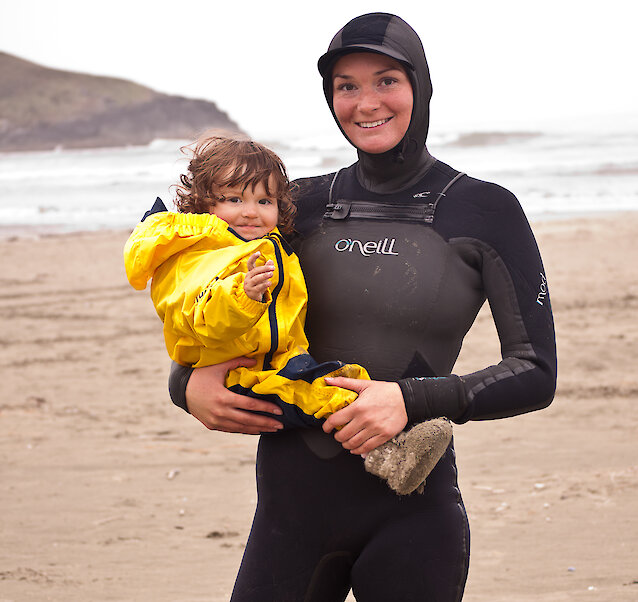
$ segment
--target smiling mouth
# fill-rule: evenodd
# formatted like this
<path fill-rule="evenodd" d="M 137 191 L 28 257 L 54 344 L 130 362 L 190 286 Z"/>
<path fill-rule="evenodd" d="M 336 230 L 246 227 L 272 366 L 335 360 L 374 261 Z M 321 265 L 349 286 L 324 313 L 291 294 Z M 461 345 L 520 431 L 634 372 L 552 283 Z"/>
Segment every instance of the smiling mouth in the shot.
<path fill-rule="evenodd" d="M 374 128 L 382 125 L 388 122 L 393 118 L 391 117 L 385 119 L 369 122 L 356 122 L 356 125 L 360 127 L 365 129 Z"/>

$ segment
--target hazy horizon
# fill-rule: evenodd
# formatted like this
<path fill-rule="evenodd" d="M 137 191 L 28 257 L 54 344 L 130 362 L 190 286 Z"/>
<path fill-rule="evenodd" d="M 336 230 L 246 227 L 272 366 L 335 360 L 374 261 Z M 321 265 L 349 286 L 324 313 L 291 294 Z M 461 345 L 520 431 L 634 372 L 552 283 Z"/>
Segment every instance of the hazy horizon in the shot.
<path fill-rule="evenodd" d="M 214 3 L 197 0 L 183 6 L 175 0 L 115 0 L 105 5 L 88 5 L 78 0 L 26 0 L 4 4 L 0 26 L 0 50 L 53 68 L 127 79 L 162 92 L 213 101 L 252 136 L 263 138 L 337 132 L 324 99 L 316 62 L 338 29 L 356 15 L 377 10 L 396 13 L 413 26 L 423 40 L 433 83 L 431 133 L 453 130 L 498 130 L 576 127 L 597 123 L 602 127 L 638 127 L 638 85 L 631 73 L 638 46 L 633 30 L 637 8 L 622 0 L 607 0 L 603 11 L 574 0 L 539 0 L 531 9 L 503 0 L 460 0 L 452 6 L 428 2 L 417 5 L 407 0 L 373 3 L 356 0 L 347 3 L 325 0 L 315 7 L 291 2 Z"/>

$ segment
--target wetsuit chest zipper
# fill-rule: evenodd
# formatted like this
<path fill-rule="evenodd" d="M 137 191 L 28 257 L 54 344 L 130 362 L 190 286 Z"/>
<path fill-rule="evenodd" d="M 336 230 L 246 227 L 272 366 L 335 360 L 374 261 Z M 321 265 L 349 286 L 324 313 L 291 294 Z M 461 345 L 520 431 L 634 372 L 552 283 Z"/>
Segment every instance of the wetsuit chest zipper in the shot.
<path fill-rule="evenodd" d="M 439 202 L 446 194 L 452 185 L 465 175 L 462 171 L 457 173 L 437 195 L 434 201 L 428 202 L 403 204 L 395 203 L 383 203 L 355 200 L 339 199 L 333 203 L 332 199 L 335 185 L 340 172 L 338 172 L 332 181 L 329 193 L 329 199 L 323 219 L 342 220 L 350 218 L 419 222 L 429 224 L 433 223 L 436 209 Z M 429 192 L 419 194 L 419 198 L 424 198 Z"/>
<path fill-rule="evenodd" d="M 324 219 L 342 220 L 349 218 L 371 219 L 401 221 L 407 221 L 431 223 L 434 215 L 435 203 L 392 204 L 341 199 L 336 202 L 327 204 Z"/>

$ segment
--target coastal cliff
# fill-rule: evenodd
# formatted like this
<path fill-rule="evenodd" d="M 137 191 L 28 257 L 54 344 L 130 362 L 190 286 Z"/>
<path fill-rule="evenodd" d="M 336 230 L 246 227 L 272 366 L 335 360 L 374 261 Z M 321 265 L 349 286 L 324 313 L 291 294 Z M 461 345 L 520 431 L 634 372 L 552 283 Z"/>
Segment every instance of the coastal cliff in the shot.
<path fill-rule="evenodd" d="M 0 51 L 0 151 L 47 150 L 58 148 L 105 147 L 148 144 L 156 138 L 189 139 L 209 127 L 237 133 L 241 131 L 238 125 L 234 122 L 212 102 L 162 94 L 151 89 L 126 80 L 83 74 L 48 68 Z"/>

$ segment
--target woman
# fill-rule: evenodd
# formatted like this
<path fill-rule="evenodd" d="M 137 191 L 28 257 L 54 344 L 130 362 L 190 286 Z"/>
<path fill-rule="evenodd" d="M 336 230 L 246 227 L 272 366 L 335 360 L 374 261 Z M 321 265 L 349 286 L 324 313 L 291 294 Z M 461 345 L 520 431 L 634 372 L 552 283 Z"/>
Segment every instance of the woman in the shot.
<path fill-rule="evenodd" d="M 333 378 L 333 383 L 359 392 L 358 400 L 325 421 L 324 430 L 294 430 L 261 437 L 257 461 L 258 505 L 232 601 L 343 601 L 351 586 L 358 602 L 431 600 L 456 601 L 462 598 L 469 562 L 469 527 L 457 483 L 454 451 L 452 443 L 428 478 L 423 494 L 399 497 L 363 469 L 360 457 L 402 430 L 408 424 L 443 415 L 457 423 L 506 417 L 546 407 L 551 402 L 555 388 L 556 362 L 553 324 L 543 267 L 531 230 L 514 195 L 497 186 L 468 177 L 430 156 L 426 147 L 431 89 L 428 67 L 418 35 L 399 17 L 377 12 L 356 18 L 339 31 L 319 61 L 326 99 L 344 136 L 357 148 L 358 162 L 338 173 L 297 182 L 296 246 L 307 281 L 310 299 L 306 329 L 317 361 L 335 357 L 367 366 L 373 382 Z M 279 423 L 272 418 L 250 414 L 247 410 L 274 411 L 267 403 L 232 395 L 222 387 L 224 371 L 247 360 L 240 360 L 192 372 L 176 366 L 171 377 L 172 398 L 210 428 L 234 432 L 275 432 Z M 500 337 L 503 361 L 478 372 L 461 376 L 450 374 L 464 338 L 487 296 Z"/>

